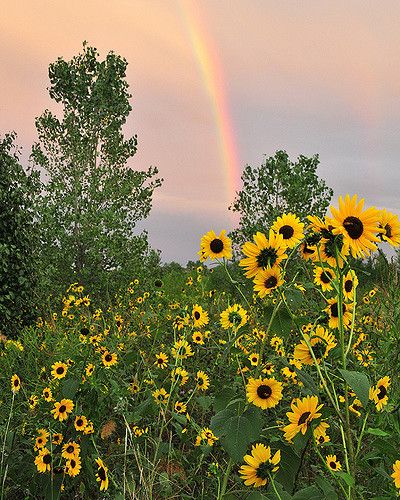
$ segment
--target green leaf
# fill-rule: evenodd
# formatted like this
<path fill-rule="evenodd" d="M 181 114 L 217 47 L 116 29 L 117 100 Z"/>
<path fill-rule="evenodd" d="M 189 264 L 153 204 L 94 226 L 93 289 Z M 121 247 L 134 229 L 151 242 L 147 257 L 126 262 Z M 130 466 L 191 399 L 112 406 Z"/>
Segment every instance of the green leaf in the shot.
<path fill-rule="evenodd" d="M 223 410 L 227 407 L 228 403 L 236 397 L 236 393 L 232 388 L 228 387 L 224 387 L 223 389 L 218 392 L 217 393 L 215 397 L 213 407 L 214 407 L 214 411 L 217 413 Z"/>
<path fill-rule="evenodd" d="M 339 370 L 341 374 L 347 383 L 353 390 L 355 392 L 363 407 L 367 406 L 369 399 L 369 392 L 371 384 L 368 378 L 364 373 L 355 371 L 351 371 L 340 369 Z"/>
<path fill-rule="evenodd" d="M 319 489 L 315 486 L 310 486 L 298 491 L 292 498 L 292 500 L 321 500 L 321 493 Z"/>
<path fill-rule="evenodd" d="M 326 500 L 336 500 L 339 498 L 338 497 L 334 488 L 327 480 L 320 476 L 315 478 L 315 481 L 319 487 L 323 492 Z"/>
<path fill-rule="evenodd" d="M 349 474 L 347 472 L 337 471 L 336 474 L 342 478 L 348 486 L 352 487 L 355 485 L 354 478 Z"/>
<path fill-rule="evenodd" d="M 65 379 L 64 380 L 62 386 L 62 390 L 61 392 L 62 398 L 71 399 L 73 400 L 77 392 L 81 382 L 79 379 L 73 378 Z"/>
<path fill-rule="evenodd" d="M 390 436 L 390 434 L 378 428 L 368 428 L 366 431 L 366 433 L 377 436 L 386 437 L 386 436 Z"/>

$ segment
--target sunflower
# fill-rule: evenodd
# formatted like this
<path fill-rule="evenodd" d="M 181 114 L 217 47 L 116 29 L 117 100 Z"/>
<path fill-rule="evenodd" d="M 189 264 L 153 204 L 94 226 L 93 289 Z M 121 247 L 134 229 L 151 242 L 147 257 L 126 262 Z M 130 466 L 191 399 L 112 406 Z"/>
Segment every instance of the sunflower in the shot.
<path fill-rule="evenodd" d="M 54 414 L 54 419 L 59 419 L 60 423 L 68 418 L 69 413 L 71 413 L 74 407 L 74 404 L 72 400 L 68 399 L 63 399 L 59 402 L 55 402 L 54 405 L 54 409 L 50 411 Z"/>
<path fill-rule="evenodd" d="M 330 441 L 330 437 L 326 434 L 327 429 L 331 426 L 326 422 L 321 421 L 319 425 L 314 429 L 313 433 L 315 440 L 318 445 L 321 445 L 325 443 Z"/>
<path fill-rule="evenodd" d="M 168 355 L 162 352 L 161 352 L 156 355 L 156 361 L 153 363 L 159 368 L 164 369 L 167 367 L 168 363 Z"/>
<path fill-rule="evenodd" d="M 267 362 L 263 364 L 263 367 L 262 372 L 268 375 L 270 375 L 275 372 L 275 368 L 273 364 L 274 363 L 269 362 Z"/>
<path fill-rule="evenodd" d="M 321 237 L 318 233 L 313 233 L 306 236 L 303 241 L 299 246 L 298 250 L 302 258 L 306 261 L 310 260 L 314 262 L 318 260 L 317 243 L 320 241 Z"/>
<path fill-rule="evenodd" d="M 333 471 L 339 471 L 343 468 L 342 467 L 341 463 L 337 460 L 336 455 L 329 455 L 327 456 L 326 457 L 326 463 L 329 469 Z"/>
<path fill-rule="evenodd" d="M 319 286 L 321 286 L 323 292 L 332 290 L 332 282 L 336 277 L 335 272 L 330 268 L 326 266 L 322 267 L 318 266 L 314 268 L 314 283 Z"/>
<path fill-rule="evenodd" d="M 323 310 L 328 313 L 329 317 L 329 327 L 333 329 L 335 328 L 339 328 L 339 318 L 338 301 L 336 298 L 328 299 L 328 306 Z M 342 312 L 343 326 L 347 329 L 350 324 L 352 320 L 352 316 L 353 304 L 351 303 L 346 303 L 342 302 Z"/>
<path fill-rule="evenodd" d="M 204 372 L 199 370 L 196 375 L 196 388 L 202 391 L 206 391 L 209 387 L 210 384 L 208 375 Z"/>
<path fill-rule="evenodd" d="M 87 425 L 88 421 L 86 417 L 82 415 L 81 416 L 77 416 L 75 417 L 74 426 L 77 431 L 84 431 L 84 430 Z"/>
<path fill-rule="evenodd" d="M 378 411 L 382 411 L 384 406 L 386 406 L 388 402 L 388 388 L 391 382 L 390 377 L 386 376 L 380 379 L 379 379 L 375 387 L 370 390 L 370 397 L 374 402 Z"/>
<path fill-rule="evenodd" d="M 38 402 L 38 396 L 34 395 L 31 395 L 28 401 L 30 410 L 31 409 L 34 409 L 36 406 Z"/>
<path fill-rule="evenodd" d="M 11 378 L 11 391 L 14 393 L 19 392 L 19 391 L 21 387 L 21 382 L 19 376 L 16 374 L 14 374 Z"/>
<path fill-rule="evenodd" d="M 246 393 L 248 402 L 252 403 L 257 406 L 263 409 L 274 408 L 282 398 L 282 383 L 272 378 L 259 379 L 250 378 L 246 386 Z"/>
<path fill-rule="evenodd" d="M 62 362 L 57 362 L 53 364 L 51 368 L 52 368 L 51 375 L 52 375 L 54 379 L 61 379 L 65 377 L 67 373 L 68 368 L 67 364 L 66 364 Z"/>
<path fill-rule="evenodd" d="M 189 357 L 193 356 L 194 354 L 190 345 L 187 341 L 183 339 L 179 339 L 179 340 L 175 342 L 173 347 L 171 351 L 173 355 L 176 359 L 182 359 L 180 360 L 186 359 Z"/>
<path fill-rule="evenodd" d="M 212 259 L 219 258 L 224 258 L 230 259 L 232 256 L 231 244 L 231 240 L 225 235 L 226 231 L 222 230 L 218 236 L 216 234 L 214 231 L 210 231 L 201 238 L 200 249 L 198 253 L 200 256 L 200 261 L 203 262 L 208 258 Z"/>
<path fill-rule="evenodd" d="M 115 353 L 111 353 L 107 350 L 102 354 L 102 358 L 103 365 L 107 368 L 109 368 L 117 363 L 117 354 Z"/>
<path fill-rule="evenodd" d="M 168 403 L 168 400 L 170 396 L 164 388 L 160 388 L 162 389 L 158 389 L 152 392 L 152 395 L 155 400 L 158 404 L 164 404 L 164 405 Z"/>
<path fill-rule="evenodd" d="M 393 472 L 391 476 L 393 478 L 395 485 L 396 488 L 400 488 L 400 460 L 397 460 L 393 465 Z"/>
<path fill-rule="evenodd" d="M 230 306 L 224 311 L 220 314 L 221 325 L 225 330 L 231 328 L 237 330 L 246 324 L 248 319 L 247 312 L 242 306 L 238 304 L 234 304 L 233 306 Z"/>
<path fill-rule="evenodd" d="M 281 216 L 273 223 L 272 228 L 275 232 L 282 235 L 285 244 L 287 248 L 292 248 L 296 246 L 304 237 L 304 223 L 300 222 L 300 220 L 295 214 L 289 213 Z"/>
<path fill-rule="evenodd" d="M 379 235 L 380 239 L 389 243 L 391 246 L 396 247 L 400 245 L 400 222 L 397 215 L 395 215 L 385 209 L 380 211 L 379 226 L 382 231 Z"/>
<path fill-rule="evenodd" d="M 342 234 L 344 239 L 344 245 L 350 248 L 351 253 L 355 258 L 368 256 L 371 251 L 378 250 L 374 242 L 380 241 L 377 235 L 381 230 L 379 229 L 380 211 L 373 206 L 363 211 L 364 199 L 357 202 L 357 194 L 351 198 L 347 193 L 344 199 L 340 195 L 339 200 L 339 209 L 330 206 L 333 217 L 331 221 L 333 227 L 332 234 Z"/>
<path fill-rule="evenodd" d="M 268 239 L 263 233 L 258 232 L 253 237 L 255 243 L 247 242 L 243 245 L 242 250 L 246 257 L 242 259 L 238 264 L 246 269 L 245 276 L 252 279 L 259 271 L 276 266 L 283 260 L 287 258 L 287 254 L 285 253 L 286 247 L 281 234 L 276 234 L 271 228 Z"/>
<path fill-rule="evenodd" d="M 311 421 L 321 416 L 318 412 L 323 406 L 324 404 L 318 405 L 318 396 L 307 396 L 302 399 L 296 399 L 292 401 L 291 406 L 292 412 L 287 412 L 286 414 L 290 422 L 291 423 L 283 428 L 285 439 L 290 442 L 300 432 L 304 435 L 307 431 Z"/>
<path fill-rule="evenodd" d="M 256 487 L 265 486 L 269 479 L 271 474 L 276 472 L 279 468 L 280 456 L 280 449 L 272 456 L 270 448 L 262 444 L 258 443 L 252 446 L 251 455 L 245 455 L 244 460 L 247 465 L 242 465 L 239 471 L 241 478 L 246 486 L 252 486 Z"/>
<path fill-rule="evenodd" d="M 107 473 L 108 469 L 99 457 L 95 461 L 98 467 L 98 470 L 96 474 L 96 481 L 101 483 L 100 484 L 100 491 L 104 491 L 108 489 L 109 482 Z"/>
<path fill-rule="evenodd" d="M 258 353 L 254 353 L 253 351 L 248 357 L 249 360 L 251 365 L 254 366 L 258 366 L 260 357 Z"/>
<path fill-rule="evenodd" d="M 171 371 L 171 378 L 173 382 L 179 382 L 179 386 L 184 386 L 187 382 L 189 378 L 188 375 L 190 374 L 182 367 L 177 367 Z"/>
<path fill-rule="evenodd" d="M 200 432 L 196 438 L 195 446 L 198 446 L 203 443 L 208 445 L 209 446 L 213 446 L 215 441 L 219 439 L 214 435 L 214 434 L 212 430 L 206 427 L 203 427 L 200 431 Z"/>
<path fill-rule="evenodd" d="M 46 402 L 51 402 L 53 400 L 51 388 L 47 387 L 42 391 L 42 396 Z"/>
<path fill-rule="evenodd" d="M 65 471 L 70 477 L 74 477 L 78 475 L 79 475 L 81 468 L 81 460 L 79 456 L 70 459 L 66 462 L 66 466 Z"/>
<path fill-rule="evenodd" d="M 79 456 L 80 452 L 80 445 L 74 441 L 70 441 L 70 442 L 64 444 L 62 448 L 62 457 L 68 460 L 69 459 Z"/>
<path fill-rule="evenodd" d="M 93 376 L 92 375 L 96 366 L 91 363 L 89 363 L 85 368 L 85 372 L 87 377 Z"/>
<path fill-rule="evenodd" d="M 327 238 L 322 238 L 317 246 L 317 254 L 318 258 L 317 260 L 325 263 L 333 268 L 335 268 L 338 264 L 341 269 L 344 264 L 344 258 L 347 257 L 350 252 L 349 246 L 344 245 L 343 239 L 343 235 L 340 234 L 336 236 L 332 233 L 328 233 L 331 235 Z M 336 255 L 336 248 L 338 249 L 339 255 Z"/>
<path fill-rule="evenodd" d="M 185 403 L 178 401 L 177 401 L 174 406 L 175 411 L 179 414 L 185 413 L 187 410 L 187 406 Z"/>
<path fill-rule="evenodd" d="M 34 449 L 37 450 L 44 448 L 46 444 L 48 441 L 48 433 L 46 432 L 45 434 L 43 433 L 36 437 Z"/>
<path fill-rule="evenodd" d="M 63 440 L 63 435 L 60 433 L 54 433 L 52 437 L 52 444 L 57 445 L 61 444 Z"/>
<path fill-rule="evenodd" d="M 209 321 L 208 312 L 204 311 L 202 307 L 197 304 L 196 303 L 193 307 L 192 312 L 193 326 L 196 328 L 200 328 L 203 326 L 207 325 Z"/>
<path fill-rule="evenodd" d="M 349 270 L 345 277 L 344 275 L 343 282 L 343 295 L 346 300 L 352 301 L 354 298 L 354 292 L 358 285 L 358 279 L 354 271 L 353 270 Z"/>
<path fill-rule="evenodd" d="M 258 295 L 262 298 L 269 294 L 284 283 L 284 281 L 281 276 L 281 272 L 279 267 L 275 266 L 274 268 L 268 268 L 264 270 L 259 271 L 253 280 L 254 284 L 254 291 L 258 292 Z"/>
<path fill-rule="evenodd" d="M 362 404 L 360 400 L 356 398 L 355 398 L 351 405 L 349 405 L 349 410 L 353 413 L 358 417 L 362 416 L 360 411 L 362 408 Z"/>
<path fill-rule="evenodd" d="M 334 335 L 327 332 L 322 326 L 318 325 L 315 331 L 310 335 L 304 333 L 304 340 L 301 340 L 300 343 L 295 346 L 294 353 L 294 358 L 304 364 L 313 365 L 314 361 L 309 346 L 310 345 L 318 364 L 320 364 L 321 360 L 326 358 L 330 350 L 334 348 L 337 344 Z"/>
<path fill-rule="evenodd" d="M 197 331 L 193 333 L 192 338 L 193 342 L 200 345 L 204 345 L 203 335 L 201 332 Z"/>
<path fill-rule="evenodd" d="M 52 460 L 50 452 L 47 448 L 44 448 L 40 449 L 38 454 L 36 457 L 34 462 L 36 466 L 39 473 L 43 473 L 48 472 L 51 470 L 51 462 Z"/>

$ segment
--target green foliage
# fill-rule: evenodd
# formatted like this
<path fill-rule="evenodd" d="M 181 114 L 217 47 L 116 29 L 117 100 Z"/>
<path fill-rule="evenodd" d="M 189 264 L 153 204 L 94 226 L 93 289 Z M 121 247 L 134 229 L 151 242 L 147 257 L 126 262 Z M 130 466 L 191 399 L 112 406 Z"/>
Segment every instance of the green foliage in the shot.
<path fill-rule="evenodd" d="M 242 176 L 243 187 L 229 209 L 240 214 L 239 227 L 230 234 L 238 246 L 248 240 L 258 231 L 264 232 L 268 231 L 274 220 L 286 212 L 293 212 L 303 220 L 310 214 L 321 216 L 325 214 L 334 191 L 327 186 L 324 180 L 320 179 L 316 173 L 319 162 L 318 154 L 311 157 L 301 155 L 293 163 L 285 151 L 276 151 L 275 155 L 264 160 L 260 167 L 245 166 Z"/>
<path fill-rule="evenodd" d="M 33 205 L 34 198 L 39 185 L 37 176 L 25 172 L 19 161 L 19 151 L 14 142 L 16 137 L 15 133 L 5 135 L 0 142 L 0 331 L 8 336 L 16 336 L 22 325 L 27 324 L 33 319 L 34 313 L 36 274 L 35 252 L 36 246 L 35 219 Z"/>
<path fill-rule="evenodd" d="M 46 174 L 40 202 L 43 286 L 59 292 L 66 282 L 82 282 L 93 292 L 109 298 L 115 291 L 143 269 L 143 260 L 149 251 L 146 233 L 136 234 L 135 229 L 136 223 L 149 215 L 151 207 L 153 190 L 161 185 L 162 180 L 156 177 L 158 169 L 151 167 L 146 171 L 134 171 L 128 165 L 128 160 L 136 153 L 137 145 L 136 135 L 125 140 L 122 129 L 131 110 L 126 73 L 127 61 L 111 51 L 101 62 L 97 50 L 83 43 L 83 52 L 68 61 L 60 58 L 49 66 L 49 96 L 62 106 L 62 118 L 47 110 L 35 120 L 39 141 L 33 146 L 31 157 L 36 167 Z M 152 266 L 158 257 L 152 253 Z"/>

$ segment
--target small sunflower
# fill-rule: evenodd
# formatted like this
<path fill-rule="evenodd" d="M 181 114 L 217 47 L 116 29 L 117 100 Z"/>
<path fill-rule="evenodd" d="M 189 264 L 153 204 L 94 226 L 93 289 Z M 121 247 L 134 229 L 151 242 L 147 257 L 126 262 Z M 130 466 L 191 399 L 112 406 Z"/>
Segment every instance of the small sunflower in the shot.
<path fill-rule="evenodd" d="M 173 382 L 179 382 L 179 386 L 184 386 L 187 382 L 189 378 L 189 373 L 182 367 L 175 367 L 171 372 L 171 378 Z"/>
<path fill-rule="evenodd" d="M 339 314 L 338 301 L 336 298 L 328 299 L 328 306 L 323 310 L 328 313 L 329 317 L 329 327 L 333 329 L 339 328 Z M 346 303 L 342 302 L 342 312 L 343 326 L 347 329 L 351 323 L 352 319 L 352 315 L 353 305 L 352 303 Z"/>
<path fill-rule="evenodd" d="M 265 486 L 268 482 L 271 474 L 276 472 L 279 468 L 280 456 L 280 449 L 272 456 L 270 448 L 262 444 L 258 443 L 252 446 L 251 455 L 245 455 L 244 458 L 246 465 L 242 465 L 239 471 L 241 478 L 246 486 L 252 486 L 256 487 Z"/>
<path fill-rule="evenodd" d="M 326 266 L 322 267 L 318 266 L 314 268 L 314 283 L 322 288 L 323 292 L 332 290 L 332 282 L 336 277 L 335 272 L 330 268 Z"/>
<path fill-rule="evenodd" d="M 397 460 L 393 465 L 393 472 L 391 475 L 392 479 L 393 478 L 395 485 L 396 488 L 400 488 L 400 460 Z"/>
<path fill-rule="evenodd" d="M 37 438 L 36 436 L 34 449 L 37 450 L 44 448 L 46 444 L 48 441 L 48 436 L 46 431 L 46 434 L 40 434 Z"/>
<path fill-rule="evenodd" d="M 70 459 L 74 457 L 79 456 L 80 452 L 80 445 L 74 441 L 70 441 L 70 442 L 64 444 L 62 448 L 62 454 L 61 456 L 66 459 Z"/>
<path fill-rule="evenodd" d="M 300 432 L 304 435 L 307 431 L 312 420 L 313 420 L 321 416 L 321 414 L 317 412 L 323 407 L 324 404 L 318 405 L 318 396 L 307 396 L 302 399 L 296 399 L 292 401 L 291 406 L 292 412 L 287 412 L 286 414 L 290 422 L 291 423 L 283 428 L 285 439 L 290 442 Z"/>
<path fill-rule="evenodd" d="M 36 457 L 34 462 L 36 466 L 39 473 L 43 473 L 50 472 L 51 468 L 51 462 L 52 460 L 50 452 L 47 448 L 44 448 L 40 449 L 38 454 Z"/>
<path fill-rule="evenodd" d="M 102 359 L 103 365 L 107 368 L 109 368 L 114 365 L 117 364 L 117 358 L 118 358 L 116 353 L 110 353 L 110 352 L 106 350 L 102 355 Z"/>
<path fill-rule="evenodd" d="M 158 389 L 152 392 L 152 395 L 155 400 L 158 404 L 167 404 L 170 396 L 164 388 L 160 388 L 162 389 Z"/>
<path fill-rule="evenodd" d="M 34 395 L 31 395 L 28 401 L 30 410 L 31 409 L 34 409 L 38 403 L 38 396 Z"/>
<path fill-rule="evenodd" d="M 91 377 L 94 371 L 95 367 L 96 366 L 91 363 L 89 363 L 85 368 L 85 372 L 87 377 Z"/>
<path fill-rule="evenodd" d="M 74 422 L 74 426 L 77 432 L 78 431 L 83 432 L 86 427 L 88 422 L 87 418 L 83 415 L 79 416 L 76 416 Z"/>
<path fill-rule="evenodd" d="M 156 360 L 154 363 L 157 367 L 163 369 L 167 368 L 168 364 L 168 355 L 162 352 L 161 352 L 156 355 Z"/>
<path fill-rule="evenodd" d="M 68 460 L 67 459 L 65 470 L 66 474 L 72 477 L 79 475 L 81 468 L 81 460 L 79 456 L 77 456 Z"/>
<path fill-rule="evenodd" d="M 57 445 L 61 444 L 63 440 L 63 435 L 60 433 L 54 433 L 52 437 L 52 444 Z"/>
<path fill-rule="evenodd" d="M 314 429 L 313 433 L 316 443 L 319 445 L 325 444 L 325 443 L 330 441 L 330 437 L 326 434 L 327 430 L 330 426 L 327 422 L 321 421 L 318 426 Z"/>
<path fill-rule="evenodd" d="M 204 372 L 199 370 L 196 375 L 196 388 L 202 391 L 206 391 L 209 387 L 210 384 L 208 375 Z"/>
<path fill-rule="evenodd" d="M 185 413 L 187 410 L 187 406 L 185 403 L 178 401 L 177 401 L 174 406 L 176 413 L 181 414 Z"/>
<path fill-rule="evenodd" d="M 225 330 L 231 328 L 237 330 L 246 324 L 248 319 L 247 312 L 242 306 L 238 304 L 234 304 L 233 306 L 230 306 L 224 311 L 220 314 L 221 325 Z"/>
<path fill-rule="evenodd" d="M 173 347 L 171 350 L 173 356 L 177 359 L 182 359 L 180 360 L 186 359 L 189 357 L 193 356 L 194 354 L 190 345 L 187 341 L 183 339 L 179 339 L 179 340 L 175 342 Z"/>
<path fill-rule="evenodd" d="M 49 387 L 45 387 L 42 392 L 42 396 L 46 402 L 51 402 L 53 399 L 52 392 L 50 388 Z"/>
<path fill-rule="evenodd" d="M 65 377 L 67 373 L 68 367 L 68 365 L 62 362 L 57 362 L 53 364 L 51 368 L 52 368 L 51 375 L 52 375 L 54 379 L 61 379 Z"/>
<path fill-rule="evenodd" d="M 388 402 L 388 388 L 391 382 L 390 377 L 386 376 L 380 379 L 379 379 L 375 387 L 370 392 L 370 397 L 374 402 L 378 411 L 382 411 L 384 406 L 386 406 Z"/>
<path fill-rule="evenodd" d="M 358 285 L 358 279 L 354 271 L 350 270 L 349 270 L 345 277 L 344 275 L 343 282 L 343 294 L 345 299 L 351 301 L 354 299 L 354 292 Z"/>
<path fill-rule="evenodd" d="M 50 411 L 53 413 L 54 419 L 58 419 L 61 422 L 67 419 L 69 415 L 72 411 L 74 407 L 74 404 L 72 400 L 68 399 L 63 399 L 59 402 L 55 402 L 54 405 L 54 409 Z"/>
<path fill-rule="evenodd" d="M 201 332 L 197 331 L 193 333 L 192 338 L 193 342 L 200 345 L 204 345 L 204 342 L 203 335 Z"/>
<path fill-rule="evenodd" d="M 96 481 L 100 483 L 100 491 L 106 491 L 108 488 L 109 483 L 108 476 L 108 469 L 100 458 L 97 458 L 95 461 L 98 467 L 98 469 L 96 475 Z"/>
<path fill-rule="evenodd" d="M 347 193 L 344 199 L 340 196 L 339 199 L 339 209 L 330 206 L 333 217 L 331 221 L 333 227 L 332 234 L 342 234 L 344 239 L 344 245 L 350 248 L 351 253 L 355 258 L 368 256 L 371 252 L 377 249 L 375 242 L 379 241 L 378 235 L 381 231 L 379 227 L 380 211 L 373 207 L 363 210 L 364 202 L 364 198 L 357 202 L 357 194 L 351 198 Z"/>
<path fill-rule="evenodd" d="M 343 468 L 342 467 L 341 463 L 337 460 L 336 455 L 329 455 L 327 456 L 326 457 L 326 463 L 329 469 L 333 471 L 339 471 Z"/>
<path fill-rule="evenodd" d="M 251 365 L 254 366 L 258 366 L 260 358 L 259 354 L 252 352 L 248 357 L 249 360 Z"/>
<path fill-rule="evenodd" d="M 258 232 L 253 237 L 255 243 L 247 242 L 243 245 L 242 250 L 246 257 L 242 259 L 238 264 L 246 269 L 245 276 L 252 279 L 258 272 L 278 265 L 282 260 L 287 258 L 287 254 L 285 253 L 286 247 L 281 234 L 276 234 L 271 228 L 268 238 L 262 233 Z"/>
<path fill-rule="evenodd" d="M 272 228 L 275 232 L 282 235 L 284 243 L 286 247 L 291 249 L 301 242 L 304 237 L 304 223 L 300 222 L 300 220 L 295 214 L 289 213 L 280 217 L 273 223 Z"/>
<path fill-rule="evenodd" d="M 275 266 L 274 268 L 267 269 L 259 271 L 253 280 L 254 284 L 254 291 L 257 292 L 260 297 L 263 298 L 267 295 L 269 295 L 272 291 L 276 289 L 284 283 L 284 281 L 281 276 L 281 272 L 279 267 Z"/>
<path fill-rule="evenodd" d="M 200 328 L 203 326 L 207 325 L 209 321 L 208 312 L 204 311 L 202 307 L 197 304 L 193 305 L 192 314 L 193 326 L 196 328 Z"/>
<path fill-rule="evenodd" d="M 379 235 L 380 239 L 390 244 L 391 246 L 396 247 L 400 245 L 400 222 L 398 216 L 391 213 L 384 209 L 380 211 L 379 226 L 382 232 Z"/>
<path fill-rule="evenodd" d="M 304 340 L 300 340 L 300 344 L 295 345 L 294 354 L 294 358 L 304 364 L 309 365 L 314 365 L 314 360 L 310 351 L 309 344 L 319 365 L 321 360 L 326 358 L 330 350 L 337 346 L 334 335 L 329 333 L 322 326 L 318 325 L 312 335 L 304 334 Z"/>
<path fill-rule="evenodd" d="M 14 374 L 11 378 L 11 391 L 14 393 L 20 392 L 19 391 L 21 387 L 21 382 L 19 376 L 16 374 Z"/>
<path fill-rule="evenodd" d="M 212 259 L 219 258 L 225 258 L 230 259 L 232 256 L 231 244 L 231 240 L 226 236 L 226 231 L 222 230 L 218 236 L 216 234 L 214 231 L 210 231 L 201 238 L 200 249 L 198 253 L 200 256 L 200 261 L 203 262 L 208 258 Z"/>
<path fill-rule="evenodd" d="M 246 393 L 248 402 L 252 403 L 257 406 L 263 409 L 267 409 L 275 407 L 279 403 L 282 398 L 282 383 L 273 378 L 259 379 L 250 378 L 246 386 Z"/>

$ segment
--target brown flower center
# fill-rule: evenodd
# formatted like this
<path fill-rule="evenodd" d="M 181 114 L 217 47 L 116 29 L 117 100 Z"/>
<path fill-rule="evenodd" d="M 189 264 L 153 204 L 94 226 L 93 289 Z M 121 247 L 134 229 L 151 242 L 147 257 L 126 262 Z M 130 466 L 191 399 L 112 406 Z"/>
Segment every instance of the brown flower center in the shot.
<path fill-rule="evenodd" d="M 262 384 L 264 385 L 260 385 L 257 389 L 257 394 L 259 398 L 264 399 L 268 399 L 271 395 L 272 394 L 272 390 L 270 386 L 266 385 Z"/>
<path fill-rule="evenodd" d="M 349 216 L 343 221 L 343 225 L 346 231 L 350 237 L 351 238 L 355 240 L 360 238 L 362 235 L 364 231 L 364 227 L 362 221 L 358 218 L 353 216 Z"/>

